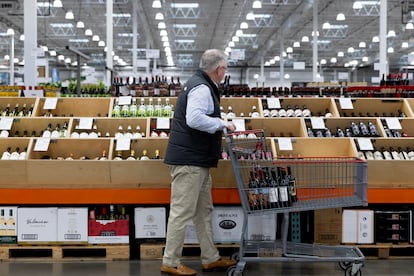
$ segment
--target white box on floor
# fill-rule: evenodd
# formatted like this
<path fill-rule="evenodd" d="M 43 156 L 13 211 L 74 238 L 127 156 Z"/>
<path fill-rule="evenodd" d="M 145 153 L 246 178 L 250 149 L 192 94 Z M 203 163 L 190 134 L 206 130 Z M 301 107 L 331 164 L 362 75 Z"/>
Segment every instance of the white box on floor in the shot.
<path fill-rule="evenodd" d="M 374 242 L 374 214 L 373 210 L 344 210 L 342 218 L 343 218 L 342 225 L 342 243 L 356 243 L 365 244 Z"/>
<path fill-rule="evenodd" d="M 275 240 L 276 238 L 277 216 L 276 214 L 263 214 L 259 215 L 254 215 L 248 216 L 248 224 L 247 235 L 249 240 L 262 240 L 260 241 Z"/>
<path fill-rule="evenodd" d="M 57 239 L 59 242 L 72 243 L 88 243 L 88 208 L 58 208 L 58 212 Z"/>
<path fill-rule="evenodd" d="M 240 242 L 241 238 L 243 221 L 244 215 L 242 207 L 233 207 L 221 206 L 219 207 L 215 206 L 212 213 L 212 220 L 213 228 L 214 242 L 219 243 L 229 243 Z"/>
<path fill-rule="evenodd" d="M 57 242 L 57 212 L 58 208 L 54 207 L 43 207 L 41 208 L 18 208 L 17 223 L 18 227 L 17 228 L 18 237 L 17 238 L 18 243 L 34 243 Z"/>
<path fill-rule="evenodd" d="M 166 238 L 166 211 L 165 207 L 144 207 L 142 208 L 135 208 L 135 238 Z"/>

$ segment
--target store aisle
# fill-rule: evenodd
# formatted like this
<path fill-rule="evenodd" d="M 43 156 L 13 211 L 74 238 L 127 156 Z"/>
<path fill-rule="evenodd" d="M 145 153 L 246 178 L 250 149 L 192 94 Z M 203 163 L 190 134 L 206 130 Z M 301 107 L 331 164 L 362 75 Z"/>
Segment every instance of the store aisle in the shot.
<path fill-rule="evenodd" d="M 0 262 L 0 275 L 3 276 L 133 276 L 146 276 L 161 275 L 159 268 L 160 266 L 160 261 L 135 261 L 97 262 L 44 262 L 40 261 L 34 262 Z M 258 275 L 262 276 L 281 275 L 286 276 L 290 275 L 301 276 L 322 275 L 337 276 L 343 276 L 344 272 L 339 267 L 336 263 L 330 263 L 313 262 L 309 263 L 249 263 L 244 272 L 244 276 L 254 276 Z M 387 276 L 391 275 L 406 276 L 413 275 L 414 265 L 413 260 L 367 260 L 362 270 L 362 276 Z M 202 272 L 198 261 L 191 260 L 184 262 L 200 272 L 196 275 L 211 276 L 225 276 L 226 272 Z"/>

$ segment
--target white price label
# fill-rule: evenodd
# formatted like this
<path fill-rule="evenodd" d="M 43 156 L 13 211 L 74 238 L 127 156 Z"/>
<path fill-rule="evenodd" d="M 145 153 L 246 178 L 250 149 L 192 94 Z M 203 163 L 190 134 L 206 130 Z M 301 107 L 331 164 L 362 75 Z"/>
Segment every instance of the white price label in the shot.
<path fill-rule="evenodd" d="M 349 98 L 339 98 L 339 101 L 341 109 L 353 109 L 353 105 L 351 99 Z"/>
<path fill-rule="evenodd" d="M 398 118 L 392 117 L 388 117 L 390 118 L 385 118 L 388 128 L 389 129 L 394 129 L 401 130 L 402 128 Z"/>
<path fill-rule="evenodd" d="M 131 139 L 128 137 L 118 137 L 116 140 L 116 151 L 121 151 L 130 150 Z"/>
<path fill-rule="evenodd" d="M 130 105 L 132 101 L 132 96 L 120 96 L 118 99 L 118 104 L 121 105 Z"/>
<path fill-rule="evenodd" d="M 79 119 L 79 129 L 92 129 L 93 121 L 94 118 L 86 117 L 84 117 Z"/>
<path fill-rule="evenodd" d="M 281 107 L 281 106 L 279 98 L 267 98 L 267 102 L 269 110 L 270 109 L 280 109 Z"/>
<path fill-rule="evenodd" d="M 359 147 L 360 150 L 374 150 L 373 143 L 372 145 L 371 139 L 367 138 L 358 138 L 357 140 Z"/>
<path fill-rule="evenodd" d="M 313 129 L 324 129 L 326 128 L 325 125 L 324 121 L 322 117 L 312 117 L 311 120 L 311 124 Z"/>
<path fill-rule="evenodd" d="M 279 151 L 280 150 L 289 150 L 289 151 L 293 150 L 292 142 L 290 138 L 278 138 Z"/>
<path fill-rule="evenodd" d="M 0 124 L 0 129 L 3 130 L 11 130 L 13 122 L 13 117 L 1 117 Z"/>
<path fill-rule="evenodd" d="M 170 118 L 157 118 L 156 124 L 156 128 L 159 129 L 170 129 Z"/>
<path fill-rule="evenodd" d="M 43 109 L 50 110 L 52 110 L 56 109 L 58 98 L 56 97 L 51 97 L 49 98 L 50 97 L 46 98 L 44 104 Z"/>
<path fill-rule="evenodd" d="M 244 131 L 246 130 L 245 125 L 245 120 L 240 118 L 233 118 L 232 121 L 235 125 L 236 127 L 236 131 Z"/>
<path fill-rule="evenodd" d="M 34 147 L 34 151 L 47 151 L 50 143 L 50 138 L 44 138 L 42 137 L 37 139 Z"/>

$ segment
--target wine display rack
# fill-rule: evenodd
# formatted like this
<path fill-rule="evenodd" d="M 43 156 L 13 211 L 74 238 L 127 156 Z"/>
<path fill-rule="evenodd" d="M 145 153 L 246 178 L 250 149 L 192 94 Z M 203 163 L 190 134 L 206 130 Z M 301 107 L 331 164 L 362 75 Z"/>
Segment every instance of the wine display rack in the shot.
<path fill-rule="evenodd" d="M 115 118 L 111 116 L 117 97 L 100 98 L 58 98 L 55 109 L 44 109 L 46 98 L 0 97 L 0 109 L 4 110 L 9 103 L 11 110 L 17 104 L 35 107 L 30 117 L 13 117 L 13 122 L 7 138 L 1 138 L 0 149 L 3 153 L 9 147 L 13 152 L 17 147 L 21 150 L 27 149 L 27 154 L 24 160 L 0 160 L 0 187 L 2 194 L 2 204 L 113 204 L 168 204 L 170 199 L 170 173 L 162 159 L 167 147 L 168 137 L 159 137 L 160 130 L 156 126 L 157 116 Z M 334 131 L 338 126 L 346 127 L 353 121 L 374 122 L 379 133 L 379 137 L 367 137 L 376 148 L 414 148 L 414 99 L 406 98 L 352 98 L 353 110 L 341 108 L 340 98 L 303 98 L 279 97 L 280 104 L 284 107 L 305 106 L 310 109 L 314 117 L 324 116 L 328 111 L 330 118 L 323 117 L 326 126 Z M 264 117 L 264 109 L 267 103 L 264 97 L 224 97 L 221 102 L 225 113 L 231 105 L 237 119 L 243 119 L 247 129 L 264 129 L 274 156 L 284 157 L 309 156 L 358 156 L 359 146 L 357 137 L 309 137 L 307 131 L 311 118 L 301 117 Z M 368 160 L 368 203 L 414 203 L 413 160 Z M 217 168 L 212 169 L 213 185 L 213 198 L 215 204 L 240 204 L 239 196 L 230 161 L 221 159 Z M 120 125 L 125 132 L 130 125 L 133 132 L 138 125 L 142 136 L 131 140 L 130 149 L 134 150 L 137 159 L 146 151 L 150 160 L 114 160 L 119 154 L 124 159 L 130 156 L 130 150 L 117 150 L 117 141 L 115 137 Z M 35 150 L 36 143 L 50 123 L 52 131 L 58 123 L 61 126 L 67 122 L 67 131 L 63 137 L 52 138 L 46 151 Z M 81 118 L 91 118 L 101 136 L 93 138 L 71 138 Z M 398 116 L 401 112 L 406 117 L 397 117 L 407 137 L 386 137 L 383 114 Z M 279 138 L 291 138 L 292 150 L 281 150 L 279 146 Z M 255 118 L 248 117 L 254 105 L 259 116 Z M 157 149 L 160 153 L 160 159 L 152 159 Z M 105 151 L 106 160 L 99 160 Z M 177 98 L 171 98 L 171 104 L 175 104 Z M 136 101 L 138 106 L 141 100 L 137 96 Z M 163 130 L 168 136 L 168 129 Z M 349 117 L 353 113 L 355 117 Z"/>

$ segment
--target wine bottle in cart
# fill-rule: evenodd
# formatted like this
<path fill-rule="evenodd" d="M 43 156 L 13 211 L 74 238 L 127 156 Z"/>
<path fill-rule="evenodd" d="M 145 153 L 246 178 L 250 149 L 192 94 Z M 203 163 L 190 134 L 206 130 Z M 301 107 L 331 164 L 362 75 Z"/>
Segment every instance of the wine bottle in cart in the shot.
<path fill-rule="evenodd" d="M 270 174 L 269 193 L 269 202 L 270 208 L 280 208 L 279 203 L 279 196 L 278 183 L 278 179 L 277 174 L 275 168 L 271 167 L 273 168 L 268 169 L 270 170 Z"/>
<path fill-rule="evenodd" d="M 285 167 L 278 167 L 279 183 L 279 188 L 278 186 L 279 192 L 279 202 L 281 207 L 286 207 L 290 206 L 289 186 L 288 182 L 287 173 L 287 168 Z"/>
<path fill-rule="evenodd" d="M 250 207 L 251 210 L 258 210 L 258 182 L 254 171 L 251 171 L 250 173 L 250 177 L 248 185 L 247 194 Z"/>
<path fill-rule="evenodd" d="M 288 180 L 289 192 L 290 198 L 292 203 L 297 201 L 297 196 L 296 181 L 295 177 L 292 173 L 292 170 L 290 166 L 287 167 L 287 171 L 288 175 L 287 176 Z"/>

